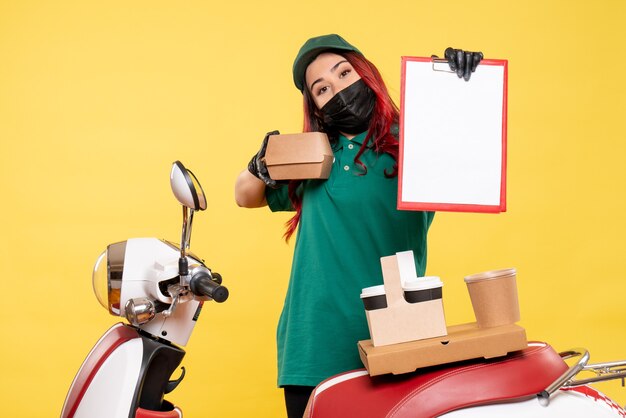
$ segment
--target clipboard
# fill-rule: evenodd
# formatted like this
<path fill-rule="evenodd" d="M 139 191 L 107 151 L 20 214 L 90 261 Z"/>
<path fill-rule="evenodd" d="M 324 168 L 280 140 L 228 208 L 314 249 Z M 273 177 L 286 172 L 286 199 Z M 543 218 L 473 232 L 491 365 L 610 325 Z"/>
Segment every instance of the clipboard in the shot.
<path fill-rule="evenodd" d="M 398 202 L 398 210 L 413 210 L 496 213 L 506 212 L 506 176 L 507 88 L 508 62 L 504 60 L 482 60 L 468 82 L 458 78 L 450 69 L 445 59 L 418 57 L 402 57 Z"/>

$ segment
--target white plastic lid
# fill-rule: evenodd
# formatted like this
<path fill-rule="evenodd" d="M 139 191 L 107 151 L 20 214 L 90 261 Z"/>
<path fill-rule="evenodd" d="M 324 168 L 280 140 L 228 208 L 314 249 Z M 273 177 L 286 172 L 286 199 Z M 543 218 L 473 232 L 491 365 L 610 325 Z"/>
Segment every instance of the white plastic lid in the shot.
<path fill-rule="evenodd" d="M 368 288 L 363 288 L 360 297 L 363 298 L 371 297 L 376 296 L 385 295 L 385 290 L 384 285 L 376 285 L 378 286 L 366 287 Z"/>
<path fill-rule="evenodd" d="M 471 275 L 465 277 L 464 279 L 466 283 L 472 283 L 474 282 L 488 280 L 504 278 L 516 275 L 516 268 L 509 268 L 507 269 L 503 269 L 484 272 Z"/>
<path fill-rule="evenodd" d="M 413 291 L 430 289 L 444 286 L 442 282 L 438 276 L 426 276 L 424 277 L 419 277 L 408 280 L 404 282 L 403 287 L 404 291 Z"/>

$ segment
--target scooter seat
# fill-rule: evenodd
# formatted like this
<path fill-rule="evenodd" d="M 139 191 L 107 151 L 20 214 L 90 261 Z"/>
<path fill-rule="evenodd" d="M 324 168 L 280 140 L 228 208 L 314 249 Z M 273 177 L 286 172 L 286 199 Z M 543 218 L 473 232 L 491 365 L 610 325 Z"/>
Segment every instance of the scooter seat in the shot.
<path fill-rule="evenodd" d="M 568 367 L 558 354 L 547 343 L 529 343 L 527 348 L 499 359 L 475 360 L 421 369 L 413 373 L 401 375 L 387 375 L 370 377 L 365 369 L 344 373 L 330 378 L 319 384 L 312 393 L 304 418 L 315 418 L 376 417 L 397 418 L 436 417 L 451 411 L 471 406 L 528 399 L 542 391 L 566 371 Z"/>

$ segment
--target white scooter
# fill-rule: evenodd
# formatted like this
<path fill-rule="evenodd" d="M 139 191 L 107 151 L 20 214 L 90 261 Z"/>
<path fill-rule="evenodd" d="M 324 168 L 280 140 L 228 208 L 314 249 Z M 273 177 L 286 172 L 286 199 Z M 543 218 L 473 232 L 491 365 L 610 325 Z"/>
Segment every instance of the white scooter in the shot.
<path fill-rule="evenodd" d="M 221 285 L 221 277 L 206 267 L 200 258 L 188 252 L 194 212 L 207 208 L 204 192 L 194 175 L 179 162 L 174 162 L 170 177 L 172 190 L 183 207 L 183 227 L 180 247 L 167 241 L 151 238 L 133 239 L 109 245 L 96 262 L 93 277 L 94 290 L 99 301 L 112 315 L 125 317 L 131 325 L 117 323 L 105 333 L 90 352 L 73 381 L 65 401 L 61 418 L 182 418 L 182 411 L 164 399 L 164 395 L 175 389 L 184 376 L 184 367 L 178 380 L 169 380 L 186 353 L 179 347 L 187 343 L 204 302 L 211 300 L 222 303 L 228 296 L 228 290 Z M 587 384 L 600 381 L 626 378 L 626 361 L 588 365 L 589 353 L 582 348 L 558 354 L 546 343 L 529 343 L 527 348 L 498 359 L 469 361 L 421 369 L 411 374 L 370 377 L 364 368 L 329 378 L 316 387 L 309 401 L 305 418 L 387 417 L 402 418 L 427 418 L 441 416 L 453 418 L 498 417 L 523 418 L 626 418 L 626 410 Z M 575 380 L 578 373 L 593 372 L 595 377 Z M 580 359 L 569 368 L 564 360 L 576 357 Z"/>
<path fill-rule="evenodd" d="M 202 259 L 188 252 L 194 212 L 206 209 L 205 195 L 194 174 L 177 161 L 173 165 L 170 176 L 172 191 L 183 207 L 183 226 L 180 246 L 167 241 L 154 238 L 130 239 L 109 245 L 96 261 L 93 276 L 93 288 L 99 301 L 112 315 L 125 317 L 131 325 L 119 323 L 110 328 L 99 340 L 88 355 L 74 379 L 66 398 L 61 415 L 62 418 L 182 418 L 182 411 L 164 399 L 164 395 L 174 390 L 183 378 L 185 370 L 177 380 L 169 380 L 183 359 L 185 351 L 178 346 L 186 346 L 205 301 L 224 302 L 228 296 L 228 290 L 221 285 L 221 276 L 207 268 Z"/>

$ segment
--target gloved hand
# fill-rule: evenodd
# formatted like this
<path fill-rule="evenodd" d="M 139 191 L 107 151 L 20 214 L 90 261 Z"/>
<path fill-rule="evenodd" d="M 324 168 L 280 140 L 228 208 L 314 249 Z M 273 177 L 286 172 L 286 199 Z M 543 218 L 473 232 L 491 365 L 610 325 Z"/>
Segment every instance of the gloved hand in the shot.
<path fill-rule="evenodd" d="M 278 183 L 269 176 L 269 173 L 264 159 L 269 138 L 272 135 L 276 135 L 281 134 L 276 130 L 266 134 L 262 143 L 260 150 L 253 156 L 248 165 L 248 171 L 256 177 L 263 181 L 268 187 L 275 188 L 278 186 Z"/>
<path fill-rule="evenodd" d="M 449 47 L 444 51 L 444 56 L 447 60 L 452 71 L 456 71 L 456 73 L 459 78 L 463 77 L 467 81 L 471 78 L 471 73 L 475 71 L 477 66 L 483 58 L 482 52 L 471 52 Z"/>

